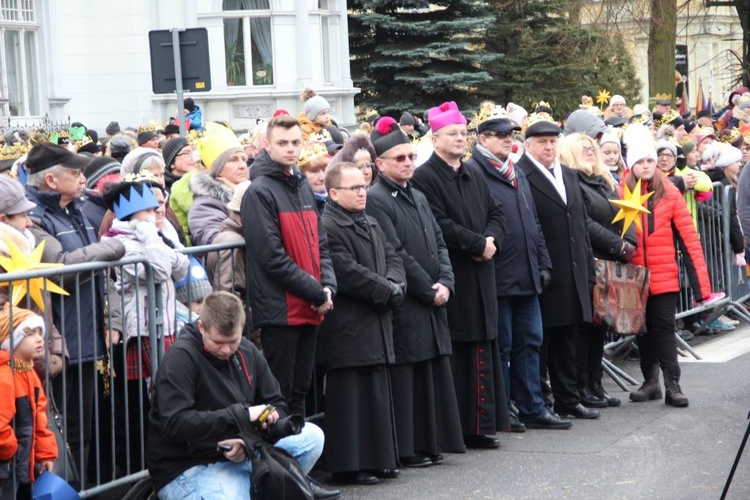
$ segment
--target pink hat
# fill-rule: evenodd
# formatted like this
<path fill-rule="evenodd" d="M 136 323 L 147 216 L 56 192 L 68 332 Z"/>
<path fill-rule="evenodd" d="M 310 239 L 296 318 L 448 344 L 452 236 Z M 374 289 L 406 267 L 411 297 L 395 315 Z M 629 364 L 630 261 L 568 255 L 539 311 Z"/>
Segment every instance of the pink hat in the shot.
<path fill-rule="evenodd" d="M 428 118 L 431 130 L 434 133 L 446 126 L 456 124 L 467 125 L 467 119 L 462 115 L 454 101 L 450 101 L 442 104 L 440 106 L 431 108 L 428 113 Z"/>

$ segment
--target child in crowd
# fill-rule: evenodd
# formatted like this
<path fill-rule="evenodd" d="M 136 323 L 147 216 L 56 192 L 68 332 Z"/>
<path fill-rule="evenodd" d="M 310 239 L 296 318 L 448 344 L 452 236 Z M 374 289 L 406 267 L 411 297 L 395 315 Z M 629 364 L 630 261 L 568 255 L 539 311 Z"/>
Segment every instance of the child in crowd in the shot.
<path fill-rule="evenodd" d="M 11 310 L 10 302 L 5 304 L 0 312 L 0 406 L 0 499 L 30 498 L 32 484 L 42 471 L 52 471 L 58 452 L 55 436 L 47 427 L 47 402 L 40 379 L 33 369 L 34 361 L 45 357 L 45 327 L 43 318 L 28 310 L 16 307 Z"/>
<path fill-rule="evenodd" d="M 199 317 L 200 310 L 203 303 L 203 299 L 213 291 L 208 275 L 204 267 L 199 260 L 191 255 L 189 258 L 189 271 L 183 279 L 175 283 L 176 301 L 176 321 L 175 332 L 179 332 L 185 324 L 196 321 Z"/>

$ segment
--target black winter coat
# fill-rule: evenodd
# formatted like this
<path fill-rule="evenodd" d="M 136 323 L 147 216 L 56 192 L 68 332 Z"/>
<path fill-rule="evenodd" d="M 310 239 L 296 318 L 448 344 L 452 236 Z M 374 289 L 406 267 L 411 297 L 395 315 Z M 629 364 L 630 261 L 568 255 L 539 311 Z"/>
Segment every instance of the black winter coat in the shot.
<path fill-rule="evenodd" d="M 286 404 L 277 382 L 262 355 L 248 339 L 242 338 L 237 352 L 228 360 L 222 360 L 205 351 L 202 338 L 196 322 L 185 326 L 174 343 L 161 361 L 155 382 L 146 452 L 147 465 L 157 491 L 188 469 L 197 465 L 214 463 L 226 460 L 216 447 L 218 441 L 237 437 L 239 430 L 229 408 L 234 405 L 252 406 L 262 404 L 273 404 L 281 417 L 286 416 Z"/>
<path fill-rule="evenodd" d="M 587 229 L 587 214 L 580 185 L 575 171 L 565 166 L 561 166 L 567 199 L 567 205 L 562 199 L 550 180 L 545 176 L 525 153 L 516 165 L 525 173 L 530 183 L 539 219 L 552 263 L 552 278 L 550 286 L 540 297 L 544 327 L 554 327 L 571 325 L 592 320 L 592 299 L 589 285 L 594 283 L 595 279 L 593 257 Z"/>
<path fill-rule="evenodd" d="M 436 291 L 431 288 L 436 283 L 440 283 L 454 291 L 454 278 L 448 252 L 439 227 L 424 195 L 409 184 L 404 188 L 381 175 L 378 182 L 369 190 L 366 211 L 378 221 L 388 241 L 402 259 L 406 274 L 407 294 L 405 301 L 393 311 L 393 332 L 396 363 L 413 363 L 452 353 L 452 348 L 446 306 L 436 307 L 433 303 Z"/>
<path fill-rule="evenodd" d="M 364 214 L 369 230 L 357 225 L 352 215 L 330 200 L 324 208 L 323 223 L 328 234 L 329 250 L 339 289 L 334 299 L 334 308 L 326 315 L 319 331 L 324 366 L 328 369 L 389 364 L 394 363 L 392 312 L 389 306 L 392 290 L 390 282 L 405 283 L 406 278 L 402 261 L 386 238 L 375 219 Z"/>
<path fill-rule="evenodd" d="M 468 164 L 476 165 L 484 175 L 492 195 L 502 206 L 505 214 L 507 230 L 501 251 L 494 257 L 497 297 L 509 297 L 537 295 L 543 293 L 539 269 L 551 269 L 552 265 L 538 218 L 535 205 L 528 180 L 521 170 L 516 169 L 517 189 L 490 163 L 485 155 L 475 149 Z"/>
<path fill-rule="evenodd" d="M 605 182 L 597 176 L 590 176 L 581 171 L 577 171 L 582 190 L 588 218 L 588 233 L 594 257 L 598 259 L 615 260 L 621 260 L 619 257 L 623 241 L 626 241 L 637 247 L 637 239 L 634 225 L 631 225 L 623 238 L 620 237 L 624 221 L 619 221 L 613 225 L 612 221 L 620 209 L 609 201 L 619 199 L 616 192 L 608 187 Z"/>
<path fill-rule="evenodd" d="M 497 338 L 497 300 L 493 260 L 478 262 L 474 261 L 473 257 L 481 257 L 486 244 L 486 237 L 493 236 L 497 249 L 501 250 L 506 230 L 506 222 L 502 206 L 492 197 L 482 174 L 475 166 L 463 164 L 458 173 L 434 152 L 430 159 L 416 170 L 413 179 L 413 185 L 426 196 L 436 220 L 442 231 L 448 250 L 455 278 L 455 295 L 448 303 L 448 319 L 453 341 L 481 342 Z"/>

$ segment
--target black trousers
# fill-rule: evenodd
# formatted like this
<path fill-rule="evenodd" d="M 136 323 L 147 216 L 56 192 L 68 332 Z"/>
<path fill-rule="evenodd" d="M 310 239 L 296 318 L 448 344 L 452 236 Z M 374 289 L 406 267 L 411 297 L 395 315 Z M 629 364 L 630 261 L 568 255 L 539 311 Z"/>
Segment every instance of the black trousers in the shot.
<path fill-rule="evenodd" d="M 77 364 L 70 364 L 67 369 L 52 380 L 53 395 L 58 409 L 64 413 L 63 423 L 66 428 L 68 444 L 80 475 L 80 486 L 83 487 L 90 478 L 84 480 L 84 475 L 87 470 L 87 466 L 92 433 L 96 368 L 94 360 Z M 63 374 L 65 378 L 65 384 L 63 387 Z"/>
<path fill-rule="evenodd" d="M 640 352 L 642 367 L 648 367 L 654 364 L 658 364 L 664 369 L 678 369 L 677 344 L 675 336 L 675 313 L 678 297 L 678 292 L 650 296 L 647 301 L 646 312 L 646 323 L 647 333 L 636 338 Z"/>
<path fill-rule="evenodd" d="M 603 376 L 602 361 L 604 350 L 604 330 L 598 326 L 587 322 L 578 325 L 576 340 L 576 355 L 577 381 L 578 387 L 582 388 L 592 383 L 600 382 Z"/>
<path fill-rule="evenodd" d="M 541 365 L 540 369 L 542 374 L 548 369 L 555 407 L 571 407 L 577 405 L 580 401 L 577 389 L 576 360 L 576 347 L 578 324 L 555 327 L 544 327 L 542 350 L 544 354 L 539 358 L 542 362 L 546 361 L 547 366 Z"/>
<path fill-rule="evenodd" d="M 304 402 L 311 385 L 318 333 L 318 325 L 302 325 L 300 326 L 269 326 L 261 328 L 261 341 L 264 355 L 273 374 L 279 382 L 282 394 L 288 402 L 290 414 L 304 415 Z"/>

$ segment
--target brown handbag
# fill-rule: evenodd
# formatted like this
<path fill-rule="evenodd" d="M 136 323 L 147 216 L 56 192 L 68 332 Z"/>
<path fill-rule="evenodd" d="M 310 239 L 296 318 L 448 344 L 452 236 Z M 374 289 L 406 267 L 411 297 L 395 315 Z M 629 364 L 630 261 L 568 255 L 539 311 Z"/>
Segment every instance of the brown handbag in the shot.
<path fill-rule="evenodd" d="M 619 335 L 638 335 L 646 332 L 645 319 L 646 305 L 649 293 L 650 275 L 650 270 L 645 267 L 600 259 L 595 262 L 596 280 L 593 291 L 593 323 L 601 326 Z"/>

